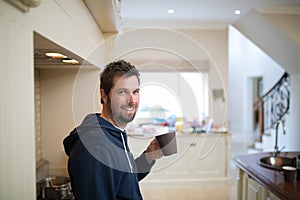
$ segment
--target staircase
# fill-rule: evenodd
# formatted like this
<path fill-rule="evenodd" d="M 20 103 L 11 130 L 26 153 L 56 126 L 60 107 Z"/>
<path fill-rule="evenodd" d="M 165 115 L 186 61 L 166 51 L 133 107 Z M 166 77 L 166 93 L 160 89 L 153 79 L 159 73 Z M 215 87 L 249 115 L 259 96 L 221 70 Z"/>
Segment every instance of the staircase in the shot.
<path fill-rule="evenodd" d="M 267 92 L 262 96 L 255 101 L 253 105 L 254 111 L 258 111 L 259 134 L 258 143 L 262 143 L 262 136 L 265 134 L 266 130 L 274 129 L 276 124 L 279 120 L 284 119 L 285 115 L 288 113 L 290 105 L 290 78 L 289 74 L 285 72 L 277 83 Z"/>

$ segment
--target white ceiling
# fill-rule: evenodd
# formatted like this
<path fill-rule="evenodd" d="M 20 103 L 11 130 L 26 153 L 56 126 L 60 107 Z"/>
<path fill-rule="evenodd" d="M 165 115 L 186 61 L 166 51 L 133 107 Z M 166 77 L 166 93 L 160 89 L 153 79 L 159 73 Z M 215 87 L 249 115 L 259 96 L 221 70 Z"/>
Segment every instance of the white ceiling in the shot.
<path fill-rule="evenodd" d="M 218 28 L 224 28 L 229 24 L 241 17 L 252 9 L 255 9 L 264 13 L 279 13 L 300 14 L 300 0 L 120 0 L 121 3 L 120 8 L 121 22 L 124 29 L 140 27 L 159 27 L 181 29 L 195 29 Z M 172 14 L 167 13 L 168 9 L 174 9 L 176 13 Z M 240 15 L 235 15 L 234 12 L 236 9 L 240 9 L 241 13 Z"/>
<path fill-rule="evenodd" d="M 300 0 L 83 0 L 102 32 L 106 33 L 111 32 L 116 32 L 132 28 L 151 27 L 157 27 L 177 29 L 224 29 L 229 24 L 237 20 L 253 8 L 264 13 L 273 13 L 300 14 Z M 47 65 L 54 65 L 61 64 L 61 62 L 45 57 L 43 52 L 55 49 L 66 54 L 71 58 L 76 58 L 81 64 L 82 59 L 76 55 L 43 37 L 35 33 L 35 63 L 40 66 Z M 234 9 L 241 9 L 241 15 L 234 15 Z M 168 9 L 174 9 L 176 13 L 172 14 L 167 13 Z M 116 10 L 120 11 L 117 14 Z"/>

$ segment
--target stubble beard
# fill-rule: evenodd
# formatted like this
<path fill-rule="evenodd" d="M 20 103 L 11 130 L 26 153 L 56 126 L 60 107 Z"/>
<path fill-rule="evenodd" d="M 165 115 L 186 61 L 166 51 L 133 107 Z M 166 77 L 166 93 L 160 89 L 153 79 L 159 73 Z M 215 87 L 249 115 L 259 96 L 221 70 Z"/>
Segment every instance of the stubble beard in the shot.
<path fill-rule="evenodd" d="M 134 105 L 134 109 L 136 109 L 134 113 L 132 114 L 134 115 L 126 115 L 122 113 L 123 112 L 118 113 L 114 111 L 113 112 L 111 101 L 109 98 L 108 103 L 108 110 L 112 117 L 113 117 L 113 121 L 119 125 L 124 126 L 124 127 L 129 123 L 133 121 L 136 115 L 137 109 L 139 107 L 135 106 Z M 123 109 L 123 105 L 121 108 Z"/>

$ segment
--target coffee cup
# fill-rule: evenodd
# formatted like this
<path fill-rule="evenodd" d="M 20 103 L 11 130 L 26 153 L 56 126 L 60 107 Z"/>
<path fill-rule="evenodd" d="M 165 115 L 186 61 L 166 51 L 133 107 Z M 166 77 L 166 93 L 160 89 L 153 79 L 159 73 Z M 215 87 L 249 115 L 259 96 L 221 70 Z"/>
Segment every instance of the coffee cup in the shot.
<path fill-rule="evenodd" d="M 161 135 L 157 135 L 156 138 L 162 151 L 164 155 L 164 156 L 168 156 L 177 153 L 177 149 L 176 136 L 175 132 L 169 132 L 171 133 L 166 133 Z"/>
<path fill-rule="evenodd" d="M 293 182 L 295 177 L 296 172 L 296 168 L 292 166 L 282 166 L 281 173 L 284 177 L 284 180 L 287 182 Z"/>

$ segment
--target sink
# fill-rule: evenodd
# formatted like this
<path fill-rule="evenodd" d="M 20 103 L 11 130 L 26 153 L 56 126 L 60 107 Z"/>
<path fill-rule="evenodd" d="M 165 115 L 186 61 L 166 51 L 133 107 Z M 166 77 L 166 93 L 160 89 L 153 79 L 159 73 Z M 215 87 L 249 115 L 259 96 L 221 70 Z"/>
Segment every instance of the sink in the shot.
<path fill-rule="evenodd" d="M 282 166 L 295 166 L 295 159 L 287 157 L 271 156 L 267 156 L 269 157 L 264 157 L 259 160 L 258 163 L 260 165 L 264 167 L 265 167 L 276 170 L 281 170 Z"/>

